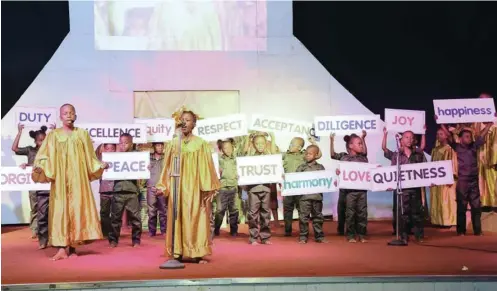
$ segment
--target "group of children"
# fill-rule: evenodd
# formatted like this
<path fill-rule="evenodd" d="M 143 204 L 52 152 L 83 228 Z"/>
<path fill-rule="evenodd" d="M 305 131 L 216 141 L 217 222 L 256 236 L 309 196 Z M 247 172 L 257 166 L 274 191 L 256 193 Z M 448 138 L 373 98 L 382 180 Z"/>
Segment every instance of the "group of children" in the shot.
<path fill-rule="evenodd" d="M 243 145 L 237 145 L 234 139 L 219 140 L 217 145 L 220 152 L 219 165 L 221 187 L 217 195 L 211 225 L 213 235 L 219 235 L 224 215 L 228 213 L 231 236 L 237 236 L 240 219 L 241 202 L 240 195 L 242 188 L 248 195 L 247 217 L 249 229 L 249 244 L 271 244 L 270 220 L 272 211 L 276 221 L 276 184 L 262 184 L 239 186 L 236 163 L 236 156 L 250 156 L 267 155 L 279 153 L 273 134 L 256 132 L 249 135 Z M 432 161 L 453 160 L 457 180 L 456 185 L 432 186 L 432 196 L 438 194 L 437 189 L 455 187 L 457 210 L 457 235 L 466 235 L 466 211 L 469 203 L 474 234 L 481 235 L 481 208 L 478 184 L 478 170 L 477 151 L 482 145 L 493 123 L 486 123 L 484 128 L 477 137 L 464 124 L 448 128 L 443 124 L 437 131 L 437 144 L 432 153 Z M 142 231 L 140 198 L 140 182 L 136 180 L 122 180 L 110 181 L 100 180 L 100 219 L 103 233 L 108 239 L 111 247 L 118 246 L 124 211 L 132 229 L 132 246 L 140 246 Z M 291 236 L 294 208 L 299 212 L 299 243 L 307 243 L 309 232 L 308 220 L 312 220 L 315 242 L 325 243 L 323 228 L 323 193 L 283 197 L 285 236 Z M 367 190 L 339 190 L 338 210 L 338 234 L 346 235 L 349 242 L 366 242 L 367 228 Z M 156 187 L 164 166 L 164 143 L 154 143 L 150 158 L 150 178 L 145 182 L 148 211 L 148 230 L 150 236 L 156 236 L 158 220 L 161 234 L 165 234 L 167 222 L 166 199 Z M 402 215 L 397 217 L 397 200 L 395 194 L 393 202 L 394 234 L 396 230 L 396 219 L 400 219 L 400 239 L 407 241 L 412 231 L 417 241 L 422 242 L 424 235 L 423 219 L 424 207 L 422 188 L 402 189 Z M 287 151 L 282 154 L 284 172 L 289 173 L 325 170 L 317 161 L 321 156 L 321 151 L 312 138 L 308 138 L 311 144 L 306 148 L 304 138 L 294 137 Z M 400 165 L 427 162 L 423 151 L 425 143 L 423 134 L 419 148 L 413 132 L 409 131 L 402 133 L 398 151 L 390 151 L 386 146 L 387 132 L 385 128 L 382 145 L 384 156 L 396 165 L 398 160 Z M 48 241 L 48 203 L 49 191 L 31 191 L 30 195 L 31 209 L 31 231 L 39 240 L 40 249 L 46 248 Z M 334 148 L 335 135 L 330 136 L 330 158 L 341 161 L 368 163 L 365 131 L 360 135 L 353 134 L 344 137 L 347 152 L 337 153 Z M 19 132 L 11 149 L 18 155 L 28 156 L 28 163 L 21 166 L 32 165 L 37 152 L 46 136 L 47 127 L 29 133 L 35 141 L 36 147 L 17 147 L 24 126 L 19 125 Z M 127 152 L 136 151 L 132 136 L 126 133 L 120 135 L 119 144 L 102 144 L 95 151 L 100 161 L 104 152 Z M 444 153 L 450 151 L 450 156 Z"/>

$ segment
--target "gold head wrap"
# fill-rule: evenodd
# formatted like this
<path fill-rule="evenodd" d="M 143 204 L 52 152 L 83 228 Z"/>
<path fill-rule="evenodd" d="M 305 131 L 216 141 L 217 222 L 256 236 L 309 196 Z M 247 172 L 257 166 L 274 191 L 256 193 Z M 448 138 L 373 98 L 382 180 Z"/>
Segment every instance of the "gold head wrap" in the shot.
<path fill-rule="evenodd" d="M 175 121 L 176 126 L 177 125 L 180 124 L 182 114 L 186 111 L 190 111 L 192 110 L 188 110 L 184 105 L 182 105 L 173 112 L 171 116 Z M 201 116 L 195 113 L 194 113 L 196 120 L 200 120 L 204 118 Z"/>

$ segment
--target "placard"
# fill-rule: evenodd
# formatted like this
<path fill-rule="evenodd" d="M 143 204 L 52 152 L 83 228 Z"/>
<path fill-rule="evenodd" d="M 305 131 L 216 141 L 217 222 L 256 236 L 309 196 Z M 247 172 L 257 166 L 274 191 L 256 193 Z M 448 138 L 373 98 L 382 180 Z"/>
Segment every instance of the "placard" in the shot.
<path fill-rule="evenodd" d="M 353 133 L 361 135 L 363 129 L 369 134 L 373 134 L 380 133 L 383 129 L 382 122 L 379 115 L 345 115 L 343 116 L 319 116 L 315 117 L 314 122 L 316 135 L 321 136 L 328 136 L 332 133 L 338 136 L 345 136 Z"/>
<path fill-rule="evenodd" d="M 56 124 L 57 118 L 57 108 L 49 107 L 14 107 L 14 113 L 15 123 L 16 125 L 20 123 L 27 127 L 38 127 L 45 126 L 49 127 L 53 124 Z"/>
<path fill-rule="evenodd" d="M 355 162 L 350 162 L 340 161 L 339 164 L 340 174 L 339 178 L 339 183 L 338 187 L 341 189 L 364 190 L 370 190 L 372 186 L 371 185 L 371 169 L 374 169 L 380 166 L 379 164 L 375 164 Z"/>
<path fill-rule="evenodd" d="M 276 183 L 281 182 L 283 173 L 282 156 L 280 153 L 275 155 L 267 155 L 243 157 L 237 157 L 237 172 L 239 177 L 238 182 L 239 185 L 252 185 L 268 183 Z"/>
<path fill-rule="evenodd" d="M 135 118 L 134 122 L 138 124 L 145 124 L 147 127 L 147 142 L 164 142 L 172 140 L 173 136 L 175 132 L 175 121 L 172 119 L 161 118 L 153 119 L 147 119 Z"/>
<path fill-rule="evenodd" d="M 49 191 L 52 183 L 35 183 L 31 177 L 33 169 L 32 167 L 27 167 L 23 169 L 19 167 L 1 167 L 1 191 L 40 191 L 44 190 Z"/>
<path fill-rule="evenodd" d="M 398 132 L 411 131 L 415 134 L 425 134 L 425 111 L 410 110 L 392 109 L 385 109 L 385 123 L 386 127 L 389 132 Z"/>
<path fill-rule="evenodd" d="M 305 195 L 321 193 L 334 192 L 338 190 L 337 185 L 338 181 L 336 173 L 336 169 L 332 170 L 318 171 L 301 172 L 295 173 L 289 173 L 285 174 L 285 178 L 282 184 L 281 195 L 284 196 Z"/>
<path fill-rule="evenodd" d="M 495 119 L 495 106 L 493 98 L 474 98 L 472 99 L 457 99 L 433 100 L 435 116 L 437 124 L 461 123 L 484 122 L 493 122 Z"/>
<path fill-rule="evenodd" d="M 197 121 L 196 126 L 193 131 L 194 135 L 198 136 L 207 141 L 216 141 L 219 139 L 223 139 L 240 136 L 248 135 L 247 122 L 246 116 L 243 114 L 236 114 L 220 117 L 210 118 L 199 120 Z"/>
<path fill-rule="evenodd" d="M 312 122 L 307 122 L 287 119 L 275 117 L 270 117 L 258 114 L 254 114 L 251 116 L 251 120 L 249 129 L 254 131 L 271 132 L 276 133 L 293 137 L 301 137 L 306 139 L 309 137 L 312 126 Z"/>
<path fill-rule="evenodd" d="M 104 180 L 125 180 L 150 179 L 150 172 L 148 168 L 150 161 L 150 152 L 104 152 L 102 155 L 102 161 L 109 163 L 109 168 L 104 171 L 102 178 Z"/>
<path fill-rule="evenodd" d="M 147 143 L 147 126 L 144 124 L 123 124 L 106 123 L 102 124 L 81 124 L 76 126 L 87 130 L 91 138 L 95 144 L 109 143 L 113 143 L 115 144 L 119 143 L 119 138 L 122 133 L 129 133 L 133 138 L 133 143 L 138 144 L 142 144 Z"/>
<path fill-rule="evenodd" d="M 449 185 L 454 183 L 452 161 L 439 161 L 435 162 L 431 162 L 410 164 L 401 165 L 401 188 L 405 189 L 423 187 L 427 187 L 433 185 Z M 396 190 L 397 186 L 397 166 L 390 166 L 386 167 L 379 167 L 371 170 L 372 182 L 372 191 L 384 191 L 390 189 Z"/>

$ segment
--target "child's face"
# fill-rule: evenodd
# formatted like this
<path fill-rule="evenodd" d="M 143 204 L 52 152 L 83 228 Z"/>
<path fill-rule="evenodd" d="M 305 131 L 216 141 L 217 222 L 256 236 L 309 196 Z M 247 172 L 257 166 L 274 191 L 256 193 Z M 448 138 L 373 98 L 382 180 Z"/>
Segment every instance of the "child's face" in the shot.
<path fill-rule="evenodd" d="M 412 146 L 413 144 L 413 142 L 414 136 L 412 132 L 404 132 L 402 136 L 401 143 L 403 147 L 408 147 L 408 148 Z"/>
<path fill-rule="evenodd" d="M 76 113 L 74 107 L 70 105 L 63 106 L 65 107 L 60 108 L 60 119 L 64 125 L 69 126 L 73 126 L 74 122 L 76 119 Z"/>
<path fill-rule="evenodd" d="M 163 154 L 164 150 L 164 144 L 160 143 L 156 144 L 155 143 L 153 147 L 154 149 L 154 153 L 159 154 Z"/>
<path fill-rule="evenodd" d="M 116 146 L 113 144 L 105 144 L 104 147 L 104 152 L 115 152 L 116 150 Z"/>
<path fill-rule="evenodd" d="M 360 154 L 364 152 L 364 145 L 362 139 L 356 137 L 351 140 L 349 144 L 349 149 L 356 153 L 356 154 Z"/>
<path fill-rule="evenodd" d="M 289 151 L 290 153 L 294 153 L 298 152 L 303 148 L 304 144 L 302 139 L 300 138 L 293 138 L 289 146 Z"/>
<path fill-rule="evenodd" d="M 45 134 L 38 134 L 35 139 L 35 141 L 36 147 L 40 147 L 42 144 L 46 136 Z"/>
<path fill-rule="evenodd" d="M 231 156 L 233 152 L 233 145 L 229 142 L 224 142 L 222 145 L 222 150 L 223 154 L 225 154 L 227 156 Z"/>
<path fill-rule="evenodd" d="M 317 159 L 319 152 L 317 148 L 315 147 L 310 147 L 306 149 L 305 158 L 306 162 L 311 162 Z"/>
<path fill-rule="evenodd" d="M 257 136 L 253 142 L 255 150 L 256 148 L 257 153 L 264 153 L 264 152 L 266 148 L 266 141 L 265 137 L 261 136 Z"/>
<path fill-rule="evenodd" d="M 181 117 L 181 121 L 183 124 L 183 126 L 181 128 L 182 133 L 186 135 L 187 134 L 191 133 L 193 129 L 195 126 L 195 122 L 193 117 L 192 114 L 188 113 L 184 113 Z"/>
<path fill-rule="evenodd" d="M 119 147 L 121 152 L 128 152 L 132 150 L 133 143 L 132 138 L 125 136 L 121 137 L 120 138 L 119 143 Z"/>
<path fill-rule="evenodd" d="M 437 140 L 441 143 L 446 142 L 448 138 L 445 132 L 441 129 L 440 128 L 437 132 Z"/>
<path fill-rule="evenodd" d="M 472 141 L 472 137 L 471 133 L 467 132 L 464 132 L 461 137 L 460 139 L 460 143 L 465 145 L 469 145 Z"/>

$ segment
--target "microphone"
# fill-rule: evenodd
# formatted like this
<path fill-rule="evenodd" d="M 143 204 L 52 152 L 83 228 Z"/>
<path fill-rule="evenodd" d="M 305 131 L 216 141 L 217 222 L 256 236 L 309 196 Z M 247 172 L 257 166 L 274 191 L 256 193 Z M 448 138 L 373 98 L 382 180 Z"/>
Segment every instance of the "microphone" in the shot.
<path fill-rule="evenodd" d="M 185 122 L 184 121 L 180 121 L 177 125 L 179 127 L 184 127 L 185 126 Z"/>

